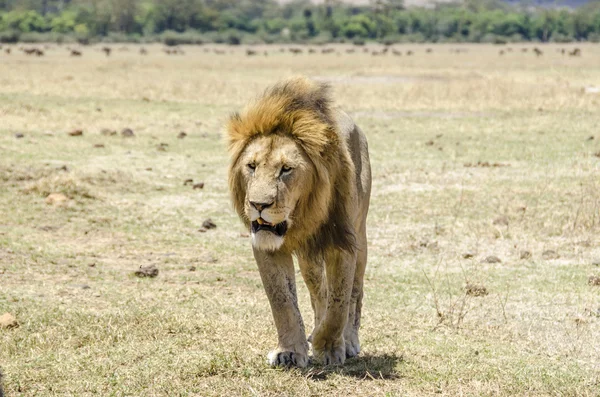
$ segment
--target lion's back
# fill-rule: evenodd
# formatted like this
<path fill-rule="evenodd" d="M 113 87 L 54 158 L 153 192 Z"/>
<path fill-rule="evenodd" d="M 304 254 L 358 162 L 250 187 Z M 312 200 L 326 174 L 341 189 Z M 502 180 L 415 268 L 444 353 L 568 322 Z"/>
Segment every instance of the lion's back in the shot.
<path fill-rule="evenodd" d="M 360 212 L 366 214 L 369 204 L 371 189 L 371 172 L 370 161 L 366 136 L 360 128 L 348 114 L 339 108 L 334 108 L 334 113 L 339 132 L 346 144 L 355 168 L 356 176 L 356 189 L 359 200 L 359 204 Z"/>

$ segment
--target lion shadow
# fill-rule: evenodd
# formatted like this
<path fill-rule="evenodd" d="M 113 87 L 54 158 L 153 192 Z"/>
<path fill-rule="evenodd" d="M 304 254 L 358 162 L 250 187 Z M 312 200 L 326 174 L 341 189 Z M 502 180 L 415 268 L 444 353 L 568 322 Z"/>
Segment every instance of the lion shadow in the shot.
<path fill-rule="evenodd" d="M 368 355 L 363 355 L 347 360 L 343 366 L 323 366 L 314 363 L 303 371 L 303 375 L 308 379 L 317 381 L 326 380 L 332 375 L 340 375 L 365 380 L 372 380 L 383 379 L 387 380 L 400 378 L 400 374 L 397 370 L 397 365 L 403 363 L 404 359 L 402 355 L 389 354 L 375 355 Z"/>

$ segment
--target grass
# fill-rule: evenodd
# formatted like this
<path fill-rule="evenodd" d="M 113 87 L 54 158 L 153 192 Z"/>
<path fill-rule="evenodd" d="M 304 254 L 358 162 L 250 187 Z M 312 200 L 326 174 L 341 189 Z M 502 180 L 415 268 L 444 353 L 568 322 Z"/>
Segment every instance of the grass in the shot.
<path fill-rule="evenodd" d="M 583 87 L 600 83 L 600 48 L 581 44 L 583 57 L 563 57 L 554 45 L 541 46 L 544 56 L 521 52 L 522 44 L 500 57 L 498 47 L 481 45 L 461 46 L 467 52 L 453 53 L 451 45 L 408 46 L 416 55 L 374 57 L 367 53 L 309 54 L 295 56 L 267 47 L 269 57 L 247 57 L 243 48 L 226 48 L 227 55 L 206 54 L 202 47 L 185 48 L 186 56 L 166 56 L 159 46 L 148 46 L 149 56 L 139 56 L 137 46 L 127 46 L 107 58 L 96 47 L 85 47 L 82 58 L 70 58 L 66 49 L 54 46 L 42 58 L 29 58 L 17 51 L 0 57 L 0 314 L 11 312 L 21 326 L 0 331 L 0 364 L 5 374 L 4 388 L 8 396 L 86 395 L 343 395 L 600 396 L 600 288 L 587 282 L 600 271 L 600 173 L 599 95 L 584 93 Z M 375 181 L 368 224 L 369 244 L 361 356 L 338 368 L 312 366 L 305 370 L 270 369 L 265 363 L 266 352 L 276 345 L 276 332 L 247 238 L 229 203 L 226 182 L 227 156 L 220 132 L 228 115 L 277 79 L 300 73 L 332 82 L 336 98 L 368 135 Z M 298 274 L 300 300 L 308 330 L 312 325 L 308 294 Z M 157 265 L 159 277 L 140 280 L 132 275 L 140 265 Z M 103 129 L 133 129 L 135 138 L 101 135 Z M 70 199 L 63 205 L 46 205 L 45 196 L 60 192 Z M 198 232 L 207 217 L 217 223 L 217 229 Z M 206 183 L 201 191 L 183 183 L 188 179 Z M 67 132 L 83 128 L 83 137 L 70 137 Z M 469 286 L 485 287 L 486 294 L 474 294 Z M 493 254 L 499 263 L 484 260 Z"/>

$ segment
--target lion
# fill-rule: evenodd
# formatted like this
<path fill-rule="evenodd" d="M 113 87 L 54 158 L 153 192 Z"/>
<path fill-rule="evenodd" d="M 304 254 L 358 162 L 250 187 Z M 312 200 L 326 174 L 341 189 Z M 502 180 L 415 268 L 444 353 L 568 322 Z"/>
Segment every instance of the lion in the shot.
<path fill-rule="evenodd" d="M 366 136 L 347 114 L 331 104 L 328 84 L 315 82 L 302 76 L 283 81 L 266 90 L 264 94 L 239 113 L 234 113 L 229 120 L 226 133 L 231 160 L 229 168 L 228 183 L 235 210 L 250 232 L 253 252 L 271 308 L 278 335 L 278 347 L 267 355 L 269 365 L 305 367 L 309 362 L 309 341 L 312 345 L 314 358 L 326 365 L 341 364 L 360 353 L 359 332 L 363 293 L 363 281 L 367 258 L 366 220 L 369 206 L 371 186 L 371 172 Z M 298 305 L 292 255 L 296 256 L 302 276 L 309 290 L 315 326 L 308 340 Z"/>

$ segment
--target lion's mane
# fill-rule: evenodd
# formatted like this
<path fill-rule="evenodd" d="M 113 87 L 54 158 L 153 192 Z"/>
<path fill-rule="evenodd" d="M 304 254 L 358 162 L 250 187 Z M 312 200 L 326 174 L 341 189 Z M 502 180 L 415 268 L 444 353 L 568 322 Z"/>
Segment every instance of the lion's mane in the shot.
<path fill-rule="evenodd" d="M 229 169 L 229 186 L 234 207 L 248 228 L 249 221 L 244 212 L 244 205 L 246 198 L 246 187 L 241 171 L 240 159 L 247 145 L 255 138 L 275 134 L 285 135 L 295 140 L 310 160 L 315 171 L 311 186 L 303 186 L 303 196 L 296 206 L 294 227 L 285 238 L 291 242 L 287 245 L 290 250 L 294 250 L 301 246 L 314 254 L 321 254 L 329 247 L 333 246 L 348 251 L 354 251 L 355 237 L 349 215 L 352 211 L 350 198 L 357 193 L 351 179 L 356 175 L 350 155 L 337 130 L 334 112 L 332 108 L 328 85 L 300 77 L 283 81 L 267 90 L 240 113 L 234 113 L 230 118 L 227 128 L 228 147 L 231 157 L 231 163 Z"/>

